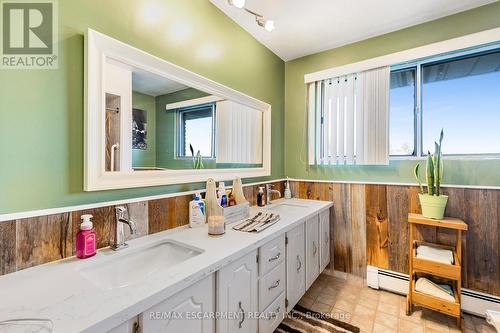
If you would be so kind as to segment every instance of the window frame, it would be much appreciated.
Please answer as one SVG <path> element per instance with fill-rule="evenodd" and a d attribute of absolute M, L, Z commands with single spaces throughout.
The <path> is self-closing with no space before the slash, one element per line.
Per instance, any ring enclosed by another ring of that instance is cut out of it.
<path fill-rule="evenodd" d="M 422 68 L 425 66 L 446 62 L 474 57 L 492 53 L 500 52 L 500 45 L 497 43 L 491 43 L 489 44 L 446 53 L 394 65 L 391 66 L 391 73 L 416 68 L 415 89 L 414 122 L 414 132 L 415 147 L 413 155 L 389 155 L 389 160 L 423 160 L 428 156 L 423 150 L 423 126 L 422 95 Z M 482 153 L 476 154 L 443 154 L 443 157 L 450 159 L 500 159 L 500 152 L 487 154 Z"/>
<path fill-rule="evenodd" d="M 211 102 L 207 103 L 179 108 L 175 110 L 176 114 L 175 142 L 175 159 L 179 159 L 181 160 L 188 159 L 192 159 L 192 156 L 181 155 L 181 152 L 185 152 L 185 140 L 182 138 L 185 138 L 184 128 L 183 124 L 184 114 L 191 112 L 195 112 L 201 109 L 205 109 L 207 106 L 211 106 L 212 128 L 211 156 L 201 156 L 205 159 L 216 159 L 216 149 L 215 145 L 216 139 L 216 102 Z"/>

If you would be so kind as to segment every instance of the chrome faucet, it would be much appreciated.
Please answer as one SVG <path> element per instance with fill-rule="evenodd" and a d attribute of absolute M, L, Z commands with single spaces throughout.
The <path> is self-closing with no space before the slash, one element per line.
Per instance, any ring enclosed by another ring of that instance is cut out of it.
<path fill-rule="evenodd" d="M 266 184 L 265 189 L 266 187 L 266 205 L 267 205 L 271 204 L 271 193 L 277 193 L 280 198 L 281 198 L 281 192 L 277 190 L 271 189 L 275 186 L 271 184 Z"/>
<path fill-rule="evenodd" d="M 111 245 L 111 249 L 116 251 L 128 247 L 128 244 L 125 242 L 124 225 L 125 224 L 129 226 L 131 234 L 136 234 L 137 230 L 134 222 L 127 219 L 125 219 L 125 213 L 127 213 L 127 208 L 124 206 L 116 206 L 115 209 L 116 223 L 116 227 L 115 242 Z"/>

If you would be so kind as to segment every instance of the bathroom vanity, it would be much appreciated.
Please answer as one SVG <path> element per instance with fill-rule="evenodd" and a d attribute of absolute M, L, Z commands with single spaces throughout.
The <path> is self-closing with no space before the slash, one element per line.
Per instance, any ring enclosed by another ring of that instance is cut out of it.
<path fill-rule="evenodd" d="M 208 236 L 206 227 L 193 229 L 182 227 L 129 241 L 129 248 L 116 252 L 107 248 L 99 251 L 94 257 L 84 260 L 73 258 L 31 268 L 1 277 L 0 319 L 25 318 L 44 318 L 52 320 L 55 332 L 111 332 L 115 333 L 142 332 L 213 332 L 222 333 L 245 332 L 273 332 L 288 311 L 296 304 L 328 263 L 330 253 L 329 213 L 332 202 L 295 199 L 281 199 L 266 207 L 251 207 L 251 214 L 264 209 L 280 214 L 282 220 L 260 233 L 233 231 L 229 225 L 224 236 L 217 238 Z M 172 319 L 175 313 L 188 313 L 190 317 Z M 19 300 L 20 293 L 26 296 Z"/>

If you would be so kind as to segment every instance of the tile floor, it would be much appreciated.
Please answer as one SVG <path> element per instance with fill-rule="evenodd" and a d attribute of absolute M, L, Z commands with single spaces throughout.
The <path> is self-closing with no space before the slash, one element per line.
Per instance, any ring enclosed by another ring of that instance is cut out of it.
<path fill-rule="evenodd" d="M 406 333 L 449 333 L 462 332 L 457 328 L 455 319 L 438 313 L 416 307 L 412 316 L 405 316 L 405 297 L 391 293 L 368 288 L 363 280 L 350 277 L 346 280 L 322 274 L 299 302 L 303 306 L 319 312 L 330 313 L 337 319 L 350 323 L 360 328 L 362 333 L 391 333 L 395 332 Z M 464 314 L 464 333 L 496 333 L 493 327 L 487 324 L 484 319 Z"/>

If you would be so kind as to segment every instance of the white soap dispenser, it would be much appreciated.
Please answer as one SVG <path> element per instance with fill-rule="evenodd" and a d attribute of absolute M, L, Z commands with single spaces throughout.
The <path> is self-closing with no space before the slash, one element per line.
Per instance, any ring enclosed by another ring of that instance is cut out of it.
<path fill-rule="evenodd" d="M 289 179 L 288 176 L 286 181 L 284 195 L 285 199 L 290 199 L 292 198 L 292 194 L 290 188 Z"/>

